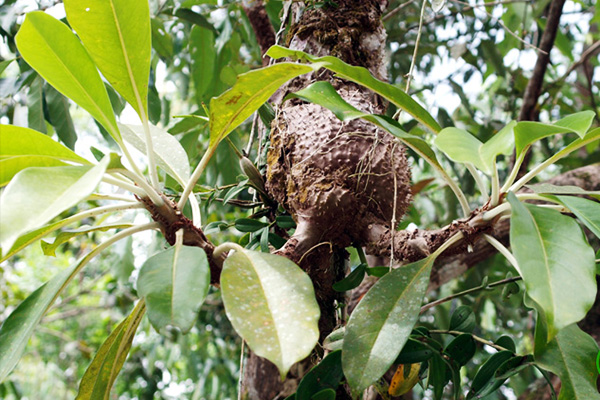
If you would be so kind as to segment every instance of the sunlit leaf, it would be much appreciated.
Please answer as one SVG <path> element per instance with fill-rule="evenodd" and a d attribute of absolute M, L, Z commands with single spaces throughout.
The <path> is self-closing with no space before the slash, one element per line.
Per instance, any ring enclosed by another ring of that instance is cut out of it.
<path fill-rule="evenodd" d="M 79 386 L 79 390 L 76 400 L 104 400 L 109 398 L 112 386 L 124 363 L 130 350 L 135 333 L 144 315 L 146 308 L 143 301 L 139 301 L 130 315 L 118 325 L 104 342 L 98 351 L 85 373 Z"/>
<path fill-rule="evenodd" d="M 92 58 L 103 75 L 108 81 L 138 113 L 142 120 L 146 119 L 147 113 L 148 82 L 150 68 L 151 46 L 151 30 L 149 12 L 149 2 L 145 0 L 65 0 L 64 3 L 68 21 L 80 38 Z"/>
<path fill-rule="evenodd" d="M 306 60 L 315 63 L 319 63 L 324 67 L 336 73 L 337 76 L 360 84 L 374 91 L 394 104 L 399 108 L 407 112 L 434 132 L 438 132 L 442 129 L 432 116 L 424 108 L 398 87 L 379 80 L 372 76 L 368 70 L 362 67 L 352 66 L 333 56 L 315 57 L 301 51 L 288 49 L 277 45 L 270 48 L 266 54 L 274 58 L 278 58 L 289 57 L 293 59 Z"/>
<path fill-rule="evenodd" d="M 65 210 L 75 205 L 92 193 L 100 182 L 110 159 L 106 157 L 102 162 L 95 166 L 34 167 L 23 170 L 16 175 L 6 187 L 0 198 L 0 207 L 2 211 L 0 215 L 0 242 L 2 249 L 10 249 L 17 238 L 23 234 L 37 228 L 46 223 Z"/>
<path fill-rule="evenodd" d="M 353 392 L 358 393 L 381 377 L 394 362 L 408 338 L 418 317 L 422 301 L 427 287 L 432 266 L 435 258 L 431 256 L 417 262 L 393 270 L 378 281 L 367 293 L 352 313 L 345 330 L 342 356 L 344 373 Z"/>
<path fill-rule="evenodd" d="M 283 378 L 294 363 L 308 356 L 316 344 L 319 336 L 318 325 L 320 310 L 316 301 L 312 283 L 308 275 L 290 260 L 280 256 L 247 250 L 238 250 L 225 260 L 221 277 L 222 296 L 227 314 L 234 328 L 256 354 L 276 364 Z"/>
<path fill-rule="evenodd" d="M 153 125 L 150 125 L 150 133 L 152 138 L 153 148 L 157 163 L 162 168 L 170 175 L 178 181 L 184 187 L 190 176 L 190 169 L 188 157 L 185 151 L 177 139 L 165 131 Z M 124 140 L 142 152 L 146 153 L 145 134 L 142 125 L 130 125 L 118 124 Z"/>
<path fill-rule="evenodd" d="M 546 124 L 538 122 L 528 121 L 521 121 L 517 123 L 514 129 L 517 157 L 531 144 L 543 138 L 551 135 L 571 132 L 576 134 L 583 139 L 590 127 L 595 115 L 594 111 L 584 111 L 566 117 L 552 124 Z"/>
<path fill-rule="evenodd" d="M 294 63 L 279 63 L 271 66 L 255 70 L 239 75 L 236 84 L 229 90 L 218 97 L 211 99 L 210 106 L 210 145 L 215 146 L 222 140 L 234 129 L 247 119 L 253 113 L 282 85 L 292 78 L 319 68 L 315 66 L 310 66 Z"/>
<path fill-rule="evenodd" d="M 146 299 L 149 319 L 156 330 L 160 331 L 168 325 L 179 328 L 183 333 L 187 333 L 193 326 L 197 318 L 197 314 L 208 292 L 210 281 L 210 272 L 206 253 L 198 247 L 179 246 L 175 245 L 148 258 L 141 268 L 137 282 L 138 293 Z"/>
<path fill-rule="evenodd" d="M 560 186 L 554 185 L 547 183 L 540 183 L 536 184 L 526 185 L 527 188 L 531 189 L 534 193 L 541 194 L 551 194 L 558 195 L 562 194 L 567 195 L 586 195 L 598 198 L 600 201 L 600 191 L 587 191 L 577 186 L 568 186 L 570 185 Z"/>
<path fill-rule="evenodd" d="M 196 91 L 196 95 L 198 99 L 202 99 L 205 94 L 214 83 L 215 79 L 215 65 L 217 55 L 215 45 L 215 36 L 213 30 L 200 26 L 194 26 L 190 34 L 189 45 L 191 55 L 193 59 L 191 74 Z"/>
<path fill-rule="evenodd" d="M 575 220 L 556 211 L 518 202 L 514 194 L 509 193 L 508 198 L 512 208 L 510 235 L 511 248 L 518 262 L 521 276 L 525 284 L 527 295 L 543 310 L 548 326 L 548 341 L 552 339 L 561 329 L 582 319 L 594 303 L 596 292 L 594 252 L 587 242 L 581 229 Z"/>
<path fill-rule="evenodd" d="M 454 161 L 464 163 L 470 163 L 485 173 L 491 176 L 494 165 L 497 156 L 501 154 L 509 154 L 512 150 L 514 146 L 514 140 L 513 129 L 517 122 L 513 121 L 495 135 L 488 142 L 483 143 L 468 132 L 464 130 L 452 127 L 443 129 L 434 139 L 434 144 L 451 159 Z"/>
<path fill-rule="evenodd" d="M 36 11 L 27 14 L 24 22 L 15 38 L 18 49 L 23 57 L 40 75 L 60 92 L 89 112 L 116 140 L 120 140 L 115 118 L 106 90 L 94 63 L 81 43 L 67 26 L 44 12 Z M 83 5 L 82 1 L 74 1 Z"/>

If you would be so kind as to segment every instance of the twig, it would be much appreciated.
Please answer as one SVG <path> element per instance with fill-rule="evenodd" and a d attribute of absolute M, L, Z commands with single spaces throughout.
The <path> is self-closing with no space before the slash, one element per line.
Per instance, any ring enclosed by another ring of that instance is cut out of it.
<path fill-rule="evenodd" d="M 513 351 L 498 345 L 492 342 L 482 338 L 474 334 L 470 333 L 469 333 L 473 338 L 476 341 L 494 348 L 499 351 Z M 431 330 L 430 333 L 437 334 L 443 334 L 460 335 L 466 333 L 466 332 L 455 331 L 449 330 Z"/>
<path fill-rule="evenodd" d="M 411 0 L 402 4 L 386 14 L 382 19 L 384 22 L 388 20 L 395 15 L 408 6 L 409 6 L 415 2 L 417 0 Z"/>
<path fill-rule="evenodd" d="M 483 285 L 473 288 L 466 290 L 462 292 L 451 295 L 427 304 L 422 307 L 420 313 L 423 313 L 429 309 L 454 299 L 460 297 L 483 290 L 522 280 L 522 277 L 511 277 L 487 285 Z"/>

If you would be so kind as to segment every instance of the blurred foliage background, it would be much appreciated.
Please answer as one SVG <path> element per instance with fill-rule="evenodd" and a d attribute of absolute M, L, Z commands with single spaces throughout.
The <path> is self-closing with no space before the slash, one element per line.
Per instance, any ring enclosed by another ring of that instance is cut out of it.
<path fill-rule="evenodd" d="M 410 92 L 444 125 L 465 128 L 484 141 L 518 115 L 524 91 L 536 60 L 535 45 L 539 43 L 550 1 L 486 1 L 448 1 L 439 13 L 426 6 Z M 238 74 L 261 66 L 260 48 L 239 0 L 151 0 L 153 52 L 149 100 L 151 122 L 166 128 L 179 139 L 195 166 L 208 143 L 208 127 L 201 121 L 184 115 L 205 115 L 204 104 L 233 85 Z M 10 380 L 0 386 L 0 399 L 72 399 L 76 396 L 78 382 L 97 348 L 134 305 L 136 272 L 147 257 L 166 245 L 152 233 L 139 242 L 130 240 L 112 247 L 82 272 L 47 315 Z M 175 331 L 161 337 L 145 319 L 134 341 L 131 354 L 113 390 L 114 399 L 236 399 L 241 343 L 225 316 L 218 291 L 212 289 L 193 330 L 184 336 Z M 13 41 L 26 12 L 41 9 L 65 21 L 62 2 L 46 0 L 5 0 L 0 7 L 0 123 L 27 126 L 54 137 L 92 160 L 93 148 L 104 153 L 114 147 L 109 135 L 85 113 L 47 84 L 19 56 Z M 539 118 L 545 122 L 587 108 L 598 113 L 600 87 L 598 55 L 581 60 L 581 55 L 599 41 L 600 3 L 590 0 L 566 1 L 548 71 L 545 76 Z M 222 143 L 203 180 L 203 221 L 213 242 L 230 240 L 259 245 L 252 235 L 235 230 L 235 221 L 252 214 L 253 195 L 246 190 L 235 153 L 229 143 Z M 447 329 L 451 313 L 460 305 L 468 305 L 476 312 L 478 336 L 493 340 L 504 334 L 513 338 L 522 352 L 531 352 L 533 320 L 523 304 L 521 295 L 497 291 L 481 291 L 435 308 L 423 315 L 419 323 L 430 328 Z M 45 257 L 40 246 L 34 246 L 0 266 L 0 322 L 5 319 L 19 302 L 109 233 L 97 232 L 60 246 L 55 257 Z M 391 0 L 384 20 L 388 32 L 389 80 L 404 88 L 417 39 L 422 2 Z M 426 163 L 412 156 L 414 182 L 422 186 L 401 226 L 428 228 L 443 226 L 457 217 L 457 204 L 449 190 L 425 179 L 433 176 Z M 506 278 L 507 265 L 501 257 L 492 257 L 462 277 L 427 296 L 431 300 L 480 285 L 485 276 L 491 282 Z M 250 119 L 230 137 L 235 147 L 248 150 L 250 157 L 264 171 L 264 155 L 269 131 Z M 515 399 L 538 375 L 530 368 L 512 379 L 489 399 Z M 597 142 L 547 172 L 545 176 L 600 161 L 600 151 Z M 265 7 L 276 31 L 290 26 L 280 19 L 288 2 L 268 0 Z M 479 204 L 474 183 L 467 172 L 448 163 L 474 204 Z M 110 88 L 113 105 L 122 122 L 136 122 L 132 109 Z M 533 154 L 532 163 L 564 145 L 559 137 L 541 141 Z M 485 356 L 485 349 L 462 370 L 467 383 Z M 125 221 L 147 217 L 131 212 L 120 216 Z M 405 130 L 419 129 L 413 121 L 404 121 Z M 429 394 L 416 389 L 415 398 L 428 398 Z M 172 181 L 169 188 L 175 193 L 181 189 Z M 285 30 L 281 42 L 285 46 Z"/>

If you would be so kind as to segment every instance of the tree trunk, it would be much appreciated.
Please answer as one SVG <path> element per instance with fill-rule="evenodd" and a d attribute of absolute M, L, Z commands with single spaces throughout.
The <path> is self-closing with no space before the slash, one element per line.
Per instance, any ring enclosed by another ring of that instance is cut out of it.
<path fill-rule="evenodd" d="M 368 233 L 389 229 L 393 218 L 401 219 L 410 201 L 409 187 L 410 175 L 404 149 L 392 136 L 361 120 L 343 123 L 325 108 L 296 100 L 283 102 L 286 93 L 301 89 L 318 80 L 328 80 L 346 101 L 365 112 L 384 113 L 385 105 L 377 95 L 355 84 L 335 78 L 332 74 L 322 70 L 295 79 L 274 96 L 277 115 L 272 127 L 266 186 L 270 194 L 294 216 L 298 226 L 294 235 L 278 253 L 298 263 L 311 276 L 321 311 L 319 326 L 322 340 L 341 322 L 337 308 L 342 301 L 341 295 L 332 289 L 332 284 L 344 277 L 346 253 L 343 248 L 353 245 L 363 245 L 372 239 Z M 381 15 L 387 4 L 387 0 L 336 0 L 335 3 L 321 2 L 319 7 L 306 7 L 294 2 L 294 22 L 287 39 L 286 46 L 318 56 L 333 55 L 352 65 L 363 66 L 379 79 L 387 79 L 384 58 L 386 33 L 381 22 Z M 312 356 L 292 368 L 285 381 L 281 382 L 276 368 L 268 361 L 257 356 L 250 351 L 243 370 L 242 397 L 249 399 L 282 399 L 295 392 L 299 379 L 324 355 L 316 350 Z M 351 398 L 341 388 L 336 398 Z"/>

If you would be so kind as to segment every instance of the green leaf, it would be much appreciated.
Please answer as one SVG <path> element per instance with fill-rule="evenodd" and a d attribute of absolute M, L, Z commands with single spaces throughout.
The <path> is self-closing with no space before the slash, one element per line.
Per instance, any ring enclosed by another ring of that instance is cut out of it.
<path fill-rule="evenodd" d="M 283 379 L 292 365 L 309 355 L 317 342 L 319 336 L 318 325 L 320 310 L 316 301 L 312 283 L 308 275 L 289 259 L 280 256 L 242 249 L 237 250 L 225 260 L 221 277 L 222 296 L 226 312 L 234 328 L 256 354 L 269 360 L 277 366 Z"/>
<path fill-rule="evenodd" d="M 514 140 L 513 129 L 517 122 L 513 121 L 504 128 L 484 144 L 468 132 L 464 130 L 452 127 L 443 129 L 434 139 L 434 144 L 451 159 L 454 161 L 462 163 L 470 163 L 488 175 L 492 174 L 496 158 L 499 154 L 509 154 L 512 150 L 514 146 Z"/>
<path fill-rule="evenodd" d="M 0 158 L 0 187 L 7 185 L 14 176 L 20 171 L 26 168 L 33 167 L 48 167 L 65 166 L 67 164 L 53 157 L 41 156 L 17 156 L 19 157 Z"/>
<path fill-rule="evenodd" d="M 7 60 L 5 60 L 0 62 L 0 74 L 2 74 L 6 68 L 10 65 L 11 62 L 15 60 L 15 58 Z"/>
<path fill-rule="evenodd" d="M 144 315 L 146 309 L 144 301 L 139 301 L 129 316 L 118 325 L 104 342 L 98 351 L 82 378 L 76 400 L 104 400 L 109 398 L 111 389 L 126 359 L 130 349 L 137 329 Z"/>
<path fill-rule="evenodd" d="M 444 352 L 450 359 L 450 361 L 455 362 L 457 365 L 462 366 L 466 364 L 474 355 L 476 350 L 476 344 L 472 334 L 465 333 L 458 336 L 448 344 L 444 350 Z"/>
<path fill-rule="evenodd" d="M 513 357 L 513 352 L 505 350 L 494 354 L 480 367 L 473 379 L 470 390 L 467 396 L 467 399 L 480 398 L 498 389 L 504 382 L 504 380 L 498 380 L 494 378 L 495 373 L 502 364 Z"/>
<path fill-rule="evenodd" d="M 332 389 L 325 389 L 315 394 L 311 397 L 311 400 L 335 400 L 336 398 L 336 391 Z"/>
<path fill-rule="evenodd" d="M 215 45 L 215 35 L 213 30 L 200 26 L 194 26 L 191 31 L 189 40 L 190 54 L 193 60 L 191 73 L 196 92 L 197 99 L 203 99 L 209 88 L 214 85 L 216 60 L 217 56 Z"/>
<path fill-rule="evenodd" d="M 334 394 L 343 377 L 341 358 L 341 351 L 339 350 L 330 353 L 317 365 L 310 370 L 301 380 L 296 393 L 296 400 L 309 400 L 314 399 L 314 395 L 328 389 L 334 390 Z"/>
<path fill-rule="evenodd" d="M 27 14 L 24 22 L 16 36 L 15 41 L 22 56 L 43 78 L 60 92 L 89 112 L 111 135 L 119 143 L 120 138 L 112 108 L 105 87 L 95 66 L 86 50 L 78 39 L 67 26 L 44 12 L 36 11 Z"/>
<path fill-rule="evenodd" d="M 529 121 L 522 121 L 517 123 L 514 129 L 517 157 L 527 148 L 535 142 L 545 137 L 557 134 L 575 132 L 580 138 L 584 138 L 592 122 L 595 115 L 594 111 L 584 111 L 566 117 L 552 124 L 547 124 Z"/>
<path fill-rule="evenodd" d="M 187 333 L 193 326 L 197 318 L 197 314 L 208 292 L 210 281 L 210 271 L 206 254 L 203 250 L 197 247 L 179 246 L 175 245 L 148 258 L 141 268 L 137 282 L 138 293 L 146 299 L 149 319 L 156 330 L 160 331 L 168 325 L 179 328 L 183 333 Z"/>
<path fill-rule="evenodd" d="M 345 331 L 345 327 L 343 326 L 331 332 L 324 340 L 323 343 L 323 347 L 330 351 L 342 350 L 343 338 Z"/>
<path fill-rule="evenodd" d="M 559 376 L 561 383 L 561 389 L 558 400 L 585 400 L 600 399 L 600 395 L 596 387 L 596 382 L 598 375 L 596 367 L 596 359 L 599 349 L 594 339 L 584 332 L 575 324 L 569 326 L 563 329 L 555 336 L 553 340 L 546 344 L 544 339 L 546 335 L 542 334 L 542 338 L 538 338 L 539 321 L 536 325 L 535 360 L 537 365 Z"/>
<path fill-rule="evenodd" d="M 600 199 L 600 191 L 587 191 L 577 186 L 571 186 L 567 185 L 563 186 L 558 186 L 547 183 L 540 183 L 538 184 L 525 185 L 527 188 L 531 189 L 534 193 L 539 194 L 552 194 L 581 195 L 586 195 L 594 197 Z"/>
<path fill-rule="evenodd" d="M 394 363 L 395 364 L 408 364 L 419 363 L 424 362 L 430 359 L 435 353 L 433 349 L 420 341 L 410 337 L 406 343 Z"/>
<path fill-rule="evenodd" d="M 332 287 L 335 291 L 342 292 L 346 291 L 351 290 L 359 286 L 363 279 L 366 273 L 367 264 L 359 264 L 350 274 L 340 281 L 333 284 Z"/>
<path fill-rule="evenodd" d="M 152 39 L 152 43 L 153 47 L 160 56 L 164 58 L 168 58 L 173 56 L 173 40 L 170 34 L 167 32 L 163 23 L 160 19 L 156 18 L 151 18 Z"/>
<path fill-rule="evenodd" d="M 513 193 L 508 193 L 508 199 L 512 208 L 510 239 L 512 250 L 518 262 L 521 276 L 525 284 L 527 294 L 543 311 L 549 327 L 547 341 L 551 340 L 561 329 L 582 319 L 595 301 L 596 292 L 594 253 L 576 221 L 555 211 L 519 202 Z"/>
<path fill-rule="evenodd" d="M 600 239 L 600 203 L 583 198 L 568 196 L 556 196 L 556 198 L 572 212 L 573 212 L 582 223 Z"/>
<path fill-rule="evenodd" d="M 245 218 L 240 218 L 235 221 L 235 228 L 241 232 L 255 232 L 269 225 L 264 222 L 255 219 Z"/>
<path fill-rule="evenodd" d="M 6 187 L 0 198 L 0 207 L 2 211 L 0 215 L 0 242 L 2 249 L 10 249 L 17 238 L 23 234 L 39 227 L 69 208 L 75 205 L 91 194 L 100 182 L 109 161 L 108 157 L 95 166 L 34 167 L 25 169 L 18 173 Z"/>
<path fill-rule="evenodd" d="M 343 345 L 343 369 L 349 385 L 354 393 L 358 393 L 381 377 L 389 369 L 407 341 L 420 312 L 421 303 L 427 287 L 432 266 L 435 258 L 430 256 L 422 260 L 391 271 L 378 281 L 367 293 L 353 312 L 346 327 Z"/>
<path fill-rule="evenodd" d="M 381 81 L 372 76 L 368 70 L 362 67 L 352 66 L 332 56 L 319 57 L 315 57 L 301 51 L 288 49 L 277 45 L 272 47 L 265 53 L 273 58 L 279 58 L 288 57 L 298 60 L 307 60 L 314 63 L 319 63 L 324 67 L 334 72 L 341 78 L 349 80 L 362 85 L 380 95 L 411 115 L 416 119 L 436 133 L 442 129 L 432 116 L 424 108 L 398 87 L 392 85 Z"/>
<path fill-rule="evenodd" d="M 455 310 L 451 317 L 449 328 L 452 331 L 469 332 L 469 333 L 473 331 L 476 325 L 476 318 L 474 313 L 470 306 L 462 305 Z"/>
<path fill-rule="evenodd" d="M 277 225 L 281 228 L 285 229 L 296 228 L 296 223 L 291 216 L 287 215 L 279 215 L 281 216 L 277 216 L 275 220 Z"/>
<path fill-rule="evenodd" d="M 189 160 L 185 151 L 177 139 L 165 131 L 153 125 L 149 124 L 151 138 L 152 136 L 153 149 L 158 165 L 162 168 L 177 181 L 180 185 L 185 186 L 190 176 L 190 171 Z M 118 123 L 124 140 L 140 151 L 146 154 L 145 134 L 142 125 L 126 125 Z"/>
<path fill-rule="evenodd" d="M 239 75 L 236 84 L 230 89 L 218 97 L 211 99 L 210 106 L 210 146 L 214 147 L 232 131 L 256 111 L 278 88 L 289 80 L 303 74 L 316 70 L 320 66 L 310 66 L 293 63 L 280 63 Z"/>
<path fill-rule="evenodd" d="M 55 256 L 56 249 L 62 244 L 74 237 L 93 232 L 103 231 L 104 232 L 113 229 L 122 229 L 132 227 L 132 224 L 114 223 L 116 224 L 111 224 L 96 226 L 83 226 L 80 228 L 59 233 L 52 243 L 41 241 L 42 252 L 47 256 Z"/>
<path fill-rule="evenodd" d="M 524 356 L 515 356 L 511 358 L 506 361 L 499 367 L 494 375 L 495 379 L 501 380 L 505 380 L 534 364 L 532 355 L 526 355 Z"/>
<path fill-rule="evenodd" d="M 151 51 L 151 31 L 149 11 L 149 4 L 147 0 L 65 0 L 64 4 L 69 23 L 77 33 L 90 55 L 103 75 L 118 93 L 136 110 L 142 121 L 147 120 L 147 104 Z"/>
<path fill-rule="evenodd" d="M 77 137 L 72 119 L 69 110 L 69 103 L 68 99 L 55 89 L 52 86 L 46 85 L 45 92 L 45 97 L 47 102 L 47 106 L 49 114 L 49 121 L 54 127 L 58 136 L 62 142 L 66 144 L 69 149 L 74 149 L 75 144 Z"/>
<path fill-rule="evenodd" d="M 28 114 L 27 112 L 28 126 L 31 128 L 43 133 L 47 133 L 46 122 L 44 117 L 43 102 L 43 80 L 39 75 L 31 82 L 27 96 Z"/>
<path fill-rule="evenodd" d="M 39 323 L 41 319 L 62 291 L 72 279 L 80 270 L 95 254 L 90 253 L 79 261 L 60 273 L 51 280 L 41 286 L 24 300 L 6 319 L 0 329 L 0 382 L 1 384 L 17 364 L 23 353 L 26 345 L 32 335 L 35 328 Z"/>

